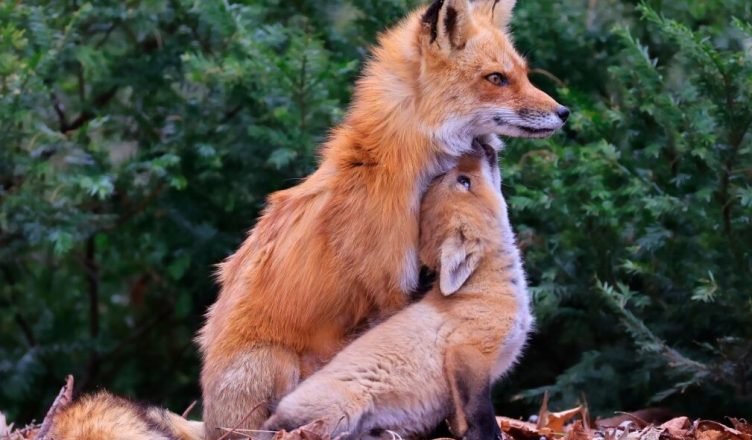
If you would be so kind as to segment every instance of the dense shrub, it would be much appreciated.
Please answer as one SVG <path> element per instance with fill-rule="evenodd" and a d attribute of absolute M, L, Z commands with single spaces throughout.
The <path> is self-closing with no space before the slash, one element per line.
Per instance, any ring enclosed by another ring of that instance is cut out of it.
<path fill-rule="evenodd" d="M 40 416 L 66 373 L 74 373 L 82 390 L 106 386 L 114 391 L 180 408 L 198 396 L 198 359 L 192 338 L 216 292 L 212 267 L 239 244 L 270 191 L 291 185 L 315 167 L 315 147 L 344 112 L 355 76 L 378 31 L 393 23 L 416 3 L 404 0 L 194 2 L 187 0 L 2 2 L 0 6 L 0 389 L 0 407 L 21 421 Z M 642 4 L 613 0 L 520 0 L 513 26 L 517 42 L 534 67 L 531 78 L 574 110 L 566 131 L 546 141 L 510 140 L 503 159 L 505 190 L 527 262 L 539 327 L 521 367 L 496 391 L 498 409 L 514 416 L 529 413 L 547 388 L 556 407 L 585 397 L 596 414 L 656 404 L 707 416 L 752 414 L 752 149 L 752 4 L 746 0 L 694 2 L 655 0 Z"/>

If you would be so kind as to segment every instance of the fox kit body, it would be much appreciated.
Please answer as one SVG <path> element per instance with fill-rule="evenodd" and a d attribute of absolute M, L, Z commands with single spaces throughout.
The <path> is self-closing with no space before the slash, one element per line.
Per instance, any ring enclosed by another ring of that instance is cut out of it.
<path fill-rule="evenodd" d="M 500 436 L 489 395 L 489 386 L 516 361 L 532 323 L 522 266 L 498 185 L 498 165 L 488 163 L 485 157 L 462 158 L 458 167 L 437 180 L 429 189 L 423 202 L 421 234 L 421 258 L 439 274 L 439 282 L 424 299 L 404 309 L 351 343 L 330 362 L 282 400 L 264 429 L 292 429 L 316 420 L 323 420 L 335 436 L 346 433 L 347 438 L 358 439 L 390 430 L 403 437 L 426 434 L 448 416 L 454 434 L 469 440 L 489 440 Z"/>
<path fill-rule="evenodd" d="M 202 422 L 189 421 L 178 415 L 161 408 L 143 406 L 105 392 L 101 392 L 91 395 L 85 396 L 65 407 L 54 416 L 52 427 L 47 437 L 56 440 L 204 440 L 204 427 Z"/>
<path fill-rule="evenodd" d="M 460 156 L 470 150 L 474 137 L 499 147 L 497 135 L 545 137 L 563 125 L 569 111 L 528 82 L 526 63 L 515 51 L 505 29 L 515 0 L 443 0 L 416 11 L 382 37 L 356 86 L 349 114 L 323 147 L 320 167 L 296 187 L 272 194 L 259 221 L 238 251 L 219 266 L 220 296 L 209 312 L 198 339 L 203 356 L 202 383 L 205 422 L 209 439 L 221 436 L 221 427 L 257 428 L 268 416 L 276 402 L 341 349 L 356 328 L 402 309 L 418 280 L 418 220 L 421 197 L 432 178 L 454 166 Z"/>

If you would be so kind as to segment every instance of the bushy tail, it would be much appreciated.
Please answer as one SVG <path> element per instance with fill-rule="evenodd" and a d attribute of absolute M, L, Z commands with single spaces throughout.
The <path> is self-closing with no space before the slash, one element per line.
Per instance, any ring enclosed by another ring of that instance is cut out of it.
<path fill-rule="evenodd" d="M 181 440 L 205 440 L 205 428 L 203 422 L 187 420 L 179 415 L 168 411 L 164 411 L 166 414 L 164 419 L 168 428 Z"/>
<path fill-rule="evenodd" d="M 84 396 L 61 409 L 54 417 L 49 437 L 56 439 L 87 440 L 162 440 L 169 439 L 190 440 L 205 440 L 204 426 L 202 422 L 191 421 L 162 408 L 141 405 L 126 399 L 102 391 L 95 394 Z"/>

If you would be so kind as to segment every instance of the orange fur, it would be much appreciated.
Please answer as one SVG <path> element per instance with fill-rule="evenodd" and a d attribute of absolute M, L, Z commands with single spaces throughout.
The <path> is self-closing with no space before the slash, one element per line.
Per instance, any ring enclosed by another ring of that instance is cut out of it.
<path fill-rule="evenodd" d="M 378 438 L 421 438 L 448 416 L 454 435 L 467 440 L 497 439 L 500 434 L 489 393 L 491 384 L 507 371 L 519 356 L 533 321 L 520 257 L 508 219 L 506 205 L 499 190 L 500 178 L 496 153 L 489 148 L 479 148 L 478 154 L 463 157 L 456 168 L 437 178 L 428 190 L 422 202 L 420 247 L 422 261 L 439 275 L 437 284 L 424 298 L 375 326 L 338 353 L 331 362 L 308 378 L 278 404 L 273 415 L 264 425 L 265 430 L 292 430 L 318 419 L 333 438 L 355 439 Z"/>
<path fill-rule="evenodd" d="M 562 125 L 563 121 L 551 123 L 560 104 L 528 83 L 526 62 L 515 52 L 505 28 L 513 0 L 500 0 L 495 16 L 489 0 L 445 0 L 434 18 L 426 8 L 419 9 L 382 36 L 357 85 L 348 115 L 323 147 L 320 167 L 300 185 L 270 195 L 265 211 L 239 250 L 219 266 L 221 291 L 217 302 L 211 307 L 198 339 L 203 355 L 202 383 L 207 431 L 210 438 L 220 436 L 219 426 L 234 426 L 258 403 L 266 403 L 242 425 L 247 428 L 259 427 L 277 400 L 337 352 L 355 328 L 403 308 L 407 294 L 417 283 L 419 262 L 417 255 L 419 202 L 432 177 L 449 169 L 460 155 L 470 150 L 473 137 L 484 137 L 499 147 L 495 134 L 543 137 Z M 508 87 L 498 87 L 486 80 L 489 73 L 499 71 L 511 79 Z M 454 27 L 445 24 L 454 7 Z"/>
<path fill-rule="evenodd" d="M 202 440 L 204 436 L 203 423 L 186 420 L 178 415 L 158 407 L 145 407 L 103 391 L 92 395 L 85 396 L 65 407 L 54 416 L 53 423 L 48 438 L 56 440 Z"/>

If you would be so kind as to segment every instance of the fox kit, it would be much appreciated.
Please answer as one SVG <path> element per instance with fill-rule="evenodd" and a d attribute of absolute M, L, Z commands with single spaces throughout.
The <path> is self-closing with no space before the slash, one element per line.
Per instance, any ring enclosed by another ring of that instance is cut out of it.
<path fill-rule="evenodd" d="M 201 378 L 205 421 L 209 438 L 221 436 L 220 427 L 258 428 L 276 402 L 341 349 L 359 326 L 402 309 L 418 280 L 418 219 L 421 198 L 431 179 L 454 166 L 476 138 L 500 148 L 496 135 L 546 137 L 562 126 L 570 112 L 528 81 L 526 61 L 515 51 L 506 29 L 515 0 L 439 0 L 416 11 L 382 36 L 356 86 L 348 115 L 323 147 L 320 167 L 301 184 L 270 196 L 264 213 L 241 247 L 219 267 L 220 296 L 207 313 L 207 320 L 197 339 L 204 359 Z"/>
<path fill-rule="evenodd" d="M 345 438 L 360 439 L 391 431 L 401 437 L 424 435 L 449 416 L 453 434 L 468 440 L 485 440 L 501 438 L 490 399 L 489 388 L 517 359 L 533 321 L 529 310 L 524 273 L 499 186 L 499 176 L 495 153 L 491 149 L 487 154 L 462 158 L 457 168 L 436 179 L 428 190 L 422 205 L 420 251 L 421 259 L 439 274 L 439 283 L 424 298 L 376 326 L 336 355 L 332 361 L 283 398 L 264 428 L 271 430 L 295 428 L 322 419 L 334 437 L 345 433 Z"/>
<path fill-rule="evenodd" d="M 178 415 L 161 408 L 143 406 L 103 391 L 92 395 L 85 396 L 60 410 L 54 417 L 52 427 L 47 438 L 57 440 L 204 440 L 204 427 L 202 422 L 189 421 Z"/>

